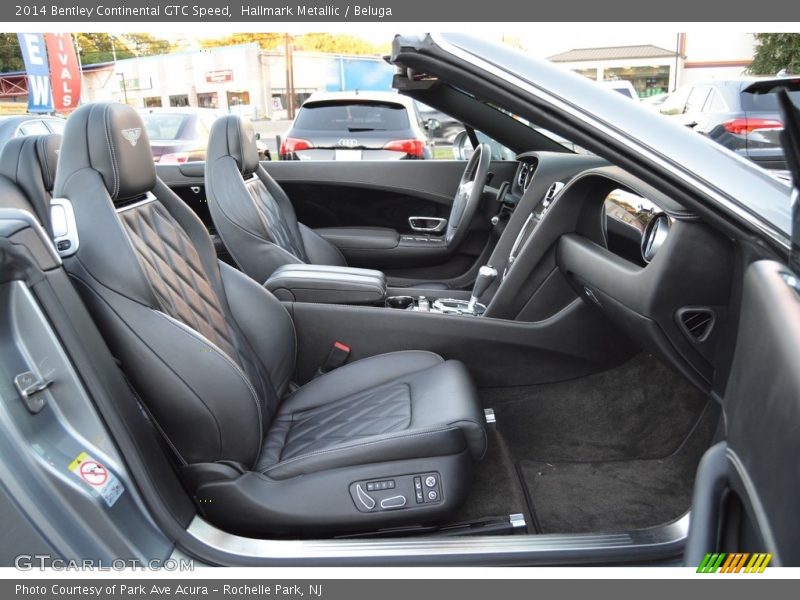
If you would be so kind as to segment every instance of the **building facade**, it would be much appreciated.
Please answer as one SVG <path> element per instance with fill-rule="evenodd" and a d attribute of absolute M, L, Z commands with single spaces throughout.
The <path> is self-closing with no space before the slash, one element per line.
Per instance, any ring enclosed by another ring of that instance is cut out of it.
<path fill-rule="evenodd" d="M 752 61 L 754 52 L 754 36 L 747 33 L 731 33 L 720 37 L 695 33 L 678 33 L 675 38 L 675 46 L 671 48 L 653 45 L 637 45 L 574 49 L 548 57 L 550 61 L 597 81 L 623 79 L 631 82 L 640 97 L 647 97 L 671 91 L 700 81 L 743 76 Z"/>
<path fill-rule="evenodd" d="M 236 112 L 254 119 L 287 119 L 288 98 L 286 58 L 283 52 L 261 50 L 256 43 L 211 49 L 121 60 L 87 67 L 84 72 L 83 102 L 106 100 L 124 102 L 138 108 L 151 107 L 184 106 L 212 108 L 225 112 Z M 293 52 L 294 105 L 299 106 L 312 92 L 344 90 L 390 90 L 393 70 L 379 57 L 370 57 Z"/>

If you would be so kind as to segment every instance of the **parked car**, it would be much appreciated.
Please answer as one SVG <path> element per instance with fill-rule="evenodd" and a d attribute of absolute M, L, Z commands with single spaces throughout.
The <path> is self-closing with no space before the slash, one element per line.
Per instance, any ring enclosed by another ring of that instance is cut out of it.
<path fill-rule="evenodd" d="M 221 111 L 211 109 L 187 107 L 154 107 L 140 110 L 149 137 L 154 161 L 159 164 L 182 164 L 188 162 L 205 161 L 209 132 L 214 120 L 221 115 Z M 257 140 L 261 160 L 270 160 L 269 151 L 261 141 Z"/>
<path fill-rule="evenodd" d="M 2 148 L 9 139 L 19 136 L 26 135 L 39 135 L 53 133 L 62 133 L 66 122 L 64 118 L 30 114 L 22 115 L 0 116 L 0 148 Z"/>
<path fill-rule="evenodd" d="M 777 77 L 757 78 L 747 77 L 700 82 L 677 90 L 661 105 L 660 112 L 669 117 L 765 168 L 772 169 L 786 169 L 786 162 L 779 138 L 783 125 L 778 111 L 777 92 L 785 88 L 794 103 L 800 107 L 800 77 Z"/>
<path fill-rule="evenodd" d="M 320 92 L 312 94 L 301 107 L 294 121 L 281 142 L 280 155 L 282 160 L 379 160 L 432 159 L 431 131 L 439 124 L 429 119 L 427 126 L 423 120 L 414 101 L 395 92 Z"/>
<path fill-rule="evenodd" d="M 257 168 L 249 123 L 227 114 L 208 141 L 217 159 L 205 169 L 151 163 L 147 143 L 130 144 L 126 131 L 139 126 L 137 112 L 117 102 L 79 108 L 67 122 L 51 201 L 38 172 L 13 168 L 34 163 L 39 144 L 5 146 L 0 183 L 0 497 L 8 527 L 0 530 L 0 565 L 24 554 L 82 561 L 193 559 L 199 564 L 276 567 L 354 565 L 690 565 L 696 569 L 705 556 L 769 556 L 770 566 L 800 566 L 800 435 L 800 258 L 791 201 L 800 180 L 800 110 L 784 107 L 793 185 L 611 90 L 498 42 L 457 33 L 396 36 L 390 54 L 400 95 L 446 111 L 515 154 L 511 160 L 493 159 L 491 147 L 472 134 L 469 160 L 276 161 Z M 235 260 L 221 265 L 206 230 L 164 183 L 208 201 L 214 223 Z M 593 154 L 577 154 L 544 132 L 572 141 Z M 33 215 L 55 216 L 49 235 Z"/>
<path fill-rule="evenodd" d="M 630 99 L 638 100 L 639 97 L 635 89 L 630 81 L 618 79 L 620 80 L 604 80 L 599 82 L 599 84 L 606 88 L 614 91 Z"/>
<path fill-rule="evenodd" d="M 417 107 L 424 124 L 426 124 L 432 121 L 434 124 L 438 123 L 439 127 L 434 129 L 428 128 L 431 132 L 436 140 L 440 140 L 452 144 L 459 132 L 465 129 L 464 124 L 445 113 L 435 109 L 420 102 L 417 102 Z"/>

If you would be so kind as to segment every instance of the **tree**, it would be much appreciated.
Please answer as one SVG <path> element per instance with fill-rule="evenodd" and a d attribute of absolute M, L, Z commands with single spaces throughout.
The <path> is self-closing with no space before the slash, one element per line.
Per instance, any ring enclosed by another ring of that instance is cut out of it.
<path fill-rule="evenodd" d="M 800 74 L 800 33 L 758 33 L 754 35 L 756 44 L 754 60 L 748 69 L 749 73 L 757 75 L 774 75 L 784 69 L 791 74 Z"/>
<path fill-rule="evenodd" d="M 227 36 L 202 40 L 201 44 L 203 48 L 208 48 L 237 45 L 252 43 L 258 43 L 259 47 L 264 50 L 269 50 L 276 49 L 284 43 L 284 34 L 276 33 L 235 33 Z"/>
<path fill-rule="evenodd" d="M 18 39 L 16 33 L 0 33 L 0 72 L 4 73 L 24 70 L 24 65 L 20 48 L 18 43 Z"/>
<path fill-rule="evenodd" d="M 378 46 L 356 36 L 343 34 L 315 33 L 292 36 L 292 43 L 295 50 L 302 50 L 314 52 L 363 55 L 373 55 L 385 53 L 389 50 L 389 44 L 384 47 Z M 257 43 L 262 50 L 281 50 L 285 42 L 285 34 L 277 33 L 237 33 L 227 36 L 203 40 L 201 44 L 206 48 L 252 43 Z"/>
<path fill-rule="evenodd" d="M 115 59 L 120 60 L 140 56 L 147 56 L 168 53 L 172 48 L 170 42 L 161 38 L 157 38 L 150 34 L 143 33 L 112 35 L 105 33 L 78 33 L 76 35 L 81 54 L 82 64 L 94 64 L 104 62 L 109 62 Z"/>

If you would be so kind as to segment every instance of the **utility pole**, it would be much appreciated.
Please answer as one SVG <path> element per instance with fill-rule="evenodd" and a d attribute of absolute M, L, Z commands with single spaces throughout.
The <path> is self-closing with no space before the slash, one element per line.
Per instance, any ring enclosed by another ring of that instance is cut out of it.
<path fill-rule="evenodd" d="M 290 36 L 287 32 L 284 37 L 285 47 L 286 84 L 287 96 L 287 116 L 291 121 L 295 116 L 295 91 L 294 80 L 293 57 L 293 50 Z"/>
<path fill-rule="evenodd" d="M 80 76 L 81 90 L 79 100 L 79 104 L 83 103 L 82 101 L 86 93 L 86 89 L 83 69 L 82 60 L 82 50 L 76 34 L 71 34 L 71 38 L 73 42 L 77 57 Z"/>

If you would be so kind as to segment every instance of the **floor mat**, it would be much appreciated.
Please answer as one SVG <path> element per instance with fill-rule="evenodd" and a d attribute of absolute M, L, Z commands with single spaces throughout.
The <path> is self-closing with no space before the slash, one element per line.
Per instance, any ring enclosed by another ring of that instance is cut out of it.
<path fill-rule="evenodd" d="M 514 466 L 504 441 L 493 426 L 489 426 L 487 430 L 488 440 L 488 448 L 486 456 L 474 466 L 473 483 L 469 494 L 464 504 L 452 520 L 452 522 L 462 522 L 489 517 L 506 516 L 515 513 L 524 513 L 527 521 L 530 525 L 527 503 Z"/>
<path fill-rule="evenodd" d="M 480 389 L 483 405 L 495 409 L 498 430 L 506 441 L 514 460 L 561 461 L 600 461 L 659 458 L 674 452 L 697 421 L 706 403 L 706 397 L 674 371 L 649 355 L 642 354 L 614 369 L 579 379 L 546 385 Z"/>
<path fill-rule="evenodd" d="M 540 533 L 570 533 L 623 531 L 659 525 L 681 516 L 690 507 L 694 476 L 700 457 L 711 442 L 718 419 L 718 406 L 713 402 L 708 405 L 691 433 L 675 452 L 665 458 L 568 462 L 537 460 L 523 460 L 519 462 L 518 470 L 526 489 L 534 524 Z"/>

